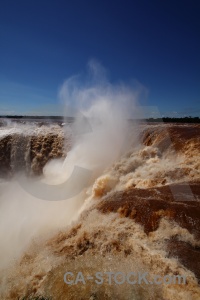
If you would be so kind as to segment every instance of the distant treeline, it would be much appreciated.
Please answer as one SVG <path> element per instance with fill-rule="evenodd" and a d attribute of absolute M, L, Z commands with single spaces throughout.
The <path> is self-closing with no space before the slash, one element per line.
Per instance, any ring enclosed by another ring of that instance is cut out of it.
<path fill-rule="evenodd" d="M 23 119 L 30 120 L 49 120 L 64 121 L 66 120 L 70 122 L 71 120 L 71 122 L 75 119 L 72 117 L 66 117 L 66 118 L 62 116 L 28 116 L 12 115 L 3 115 L 5 116 L 0 115 L 0 118 L 12 119 L 19 120 Z"/>
<path fill-rule="evenodd" d="M 174 123 L 200 123 L 200 118 L 198 117 L 194 117 L 188 116 L 190 117 L 174 118 L 167 117 L 159 118 L 150 118 L 141 120 L 139 121 L 155 122 Z M 0 116 L 0 118 L 17 119 L 23 119 L 32 120 L 30 119 L 39 120 L 52 120 L 63 121 L 67 120 L 69 122 L 73 122 L 74 118 L 75 117 L 69 117 L 65 118 L 61 116 L 28 116 L 10 115 L 6 115 L 4 116 Z"/>
<path fill-rule="evenodd" d="M 21 118 L 26 119 L 58 119 L 62 120 L 65 119 L 61 116 L 30 116 L 14 115 L 1 115 L 0 118 L 18 119 L 23 119 Z"/>
<path fill-rule="evenodd" d="M 173 123 L 200 123 L 200 118 L 198 117 L 194 117 L 188 116 L 190 117 L 174 118 L 167 117 L 159 118 L 151 118 L 145 120 L 148 122 L 156 122 Z"/>

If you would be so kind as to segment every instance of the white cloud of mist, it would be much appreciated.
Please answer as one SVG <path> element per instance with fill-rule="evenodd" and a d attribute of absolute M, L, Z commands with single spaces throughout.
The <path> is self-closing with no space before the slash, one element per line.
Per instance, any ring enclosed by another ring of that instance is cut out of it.
<path fill-rule="evenodd" d="M 62 102 L 68 110 L 72 109 L 80 111 L 85 114 L 87 110 L 98 103 L 106 101 L 106 103 L 110 104 L 114 107 L 119 106 L 123 111 L 122 113 L 124 118 L 132 118 L 136 117 L 135 113 L 135 109 L 138 101 L 141 96 L 146 97 L 147 93 L 147 89 L 138 82 L 137 81 L 133 81 L 128 85 L 122 82 L 116 83 L 112 83 L 108 80 L 107 73 L 106 69 L 98 62 L 94 60 L 90 60 L 87 66 L 88 73 L 85 76 L 81 75 L 76 75 L 69 78 L 65 81 L 61 88 L 59 92 L 59 96 Z"/>
<path fill-rule="evenodd" d="M 137 136 L 136 132 L 130 129 L 128 118 L 134 117 L 137 111 L 138 92 L 131 87 L 124 84 L 112 84 L 106 79 L 104 67 L 93 61 L 88 64 L 89 71 L 89 75 L 84 83 L 80 80 L 80 76 L 75 76 L 66 80 L 60 90 L 59 95 L 66 108 L 69 104 L 76 113 L 76 120 L 72 128 L 76 134 L 73 141 L 73 145 L 64 162 L 50 162 L 45 167 L 45 177 L 46 183 L 55 184 L 61 184 L 70 177 L 75 165 L 92 171 L 92 176 L 90 184 L 108 167 L 124 153 Z M 54 229 L 60 228 L 70 223 L 73 217 L 78 212 L 86 197 L 85 191 L 71 199 L 53 202 L 44 201 L 24 191 L 16 182 L 9 182 L 0 196 L 0 210 L 1 214 L 0 231 L 0 238 L 2 246 L 0 252 L 0 257 L 2 262 L 8 261 L 20 253 L 27 245 L 33 237 L 37 237 L 41 234 L 47 234 Z M 76 179 L 75 185 L 81 184 L 81 177 Z"/>
<path fill-rule="evenodd" d="M 87 132 L 82 135 L 77 135 L 78 139 L 74 143 L 74 147 L 67 157 L 64 165 L 66 166 L 73 161 L 80 166 L 92 170 L 97 173 L 101 172 L 104 168 L 109 166 L 112 162 L 118 158 L 120 154 L 130 146 L 130 133 L 134 141 L 133 132 L 130 132 L 130 126 L 128 119 L 136 117 L 138 110 L 138 99 L 139 91 L 130 86 L 122 83 L 116 84 L 111 84 L 106 77 L 106 71 L 97 61 L 93 60 L 88 63 L 88 70 L 89 76 L 86 76 L 86 81 L 81 80 L 81 76 L 75 76 L 66 80 L 60 90 L 59 94 L 62 101 L 66 107 L 66 115 L 70 104 L 76 111 L 76 121 L 73 127 L 76 133 Z M 83 128 L 87 126 L 85 130 Z"/>

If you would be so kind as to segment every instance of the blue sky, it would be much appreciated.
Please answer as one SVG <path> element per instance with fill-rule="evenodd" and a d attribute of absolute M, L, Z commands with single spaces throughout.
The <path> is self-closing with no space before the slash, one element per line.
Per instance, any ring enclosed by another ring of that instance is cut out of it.
<path fill-rule="evenodd" d="M 148 96 L 142 104 L 158 107 L 162 115 L 195 116 L 200 116 L 200 4 L 198 0 L 189 1 L 181 0 L 174 1 L 146 0 L 107 1 L 101 0 L 92 1 L 84 0 L 64 1 L 60 0 L 54 1 L 37 0 L 33 1 L 12 1 L 8 0 L 1 3 L 0 16 L 0 114 L 17 114 L 35 112 L 39 108 L 49 106 L 48 114 L 54 114 L 58 106 L 58 90 L 66 78 L 84 72 L 89 59 L 97 59 L 108 71 L 110 81 L 114 83 L 121 81 L 128 83 L 133 79 L 141 83 L 148 91 Z"/>

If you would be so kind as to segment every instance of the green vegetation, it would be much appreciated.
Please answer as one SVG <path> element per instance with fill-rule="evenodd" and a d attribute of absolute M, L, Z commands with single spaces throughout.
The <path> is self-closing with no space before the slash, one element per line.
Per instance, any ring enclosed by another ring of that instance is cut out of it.
<path fill-rule="evenodd" d="M 32 120 L 53 120 L 62 121 L 73 122 L 74 120 L 74 118 L 73 117 L 69 117 L 65 118 L 61 116 L 27 116 L 13 115 L 9 115 L 1 116 L 0 114 L 0 119 L 12 119 L 19 120 L 23 119 L 28 120 L 34 119 Z M 181 117 L 177 118 L 173 117 L 153 118 L 149 118 L 144 120 L 144 119 L 139 121 L 155 122 L 174 123 L 200 123 L 200 117 L 194 117 L 188 116 L 190 117 Z"/>
<path fill-rule="evenodd" d="M 49 120 L 64 120 L 64 117 L 62 116 L 28 116 L 24 115 L 26 116 L 18 115 L 0 115 L 0 118 L 7 119 L 22 119 L 31 120 L 31 119 L 38 120 L 36 119 L 42 120 L 40 119 Z M 67 117 L 66 119 L 73 121 L 75 119 L 72 117 Z"/>
<path fill-rule="evenodd" d="M 167 117 L 159 118 L 151 118 L 145 120 L 148 122 L 155 122 L 172 123 L 200 123 L 200 118 L 198 117 L 194 117 L 188 116 L 190 117 L 174 118 Z"/>

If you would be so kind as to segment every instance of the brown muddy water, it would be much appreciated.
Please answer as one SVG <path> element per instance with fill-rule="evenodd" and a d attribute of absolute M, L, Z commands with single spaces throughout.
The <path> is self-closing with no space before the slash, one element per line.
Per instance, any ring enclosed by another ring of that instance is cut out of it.
<path fill-rule="evenodd" d="M 161 299 L 165 300 L 200 299 L 200 149 L 200 124 L 129 124 L 129 143 L 117 153 L 111 146 L 113 134 L 105 140 L 100 133 L 95 141 L 96 149 L 89 138 L 83 143 L 77 143 L 77 140 L 83 140 L 82 136 L 74 137 L 69 124 L 62 125 L 57 123 L 39 124 L 33 123 L 17 124 L 12 122 L 0 127 L 0 239 L 1 243 L 0 256 L 0 299 L 33 299 L 39 295 L 48 299 Z M 30 178 L 38 178 L 57 184 L 63 181 L 67 172 L 76 164 L 94 170 L 93 174 L 87 186 L 75 197 L 61 201 L 47 201 L 37 198 L 30 194 L 19 184 L 18 179 L 22 171 Z M 177 282 L 146 283 L 144 279 L 141 283 L 121 282 L 119 278 L 117 284 L 114 279 L 117 272 L 125 274 L 147 272 L 151 282 L 154 275 L 159 275 L 161 280 L 165 276 L 185 276 L 186 280 L 183 285 Z M 101 271 L 103 278 L 101 283 L 86 278 L 94 275 Z M 71 272 L 69 279 L 73 280 L 73 284 L 66 284 L 64 278 L 65 272 Z M 106 272 L 113 272 L 112 282 L 109 282 Z M 115 142 L 123 134 L 116 129 Z M 82 278 L 76 282 L 76 277 L 80 271 Z M 104 161 L 103 150 L 109 155 Z"/>

